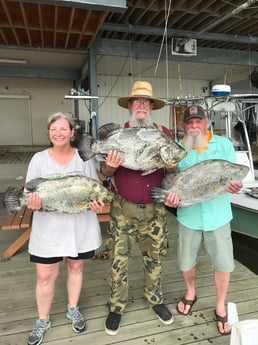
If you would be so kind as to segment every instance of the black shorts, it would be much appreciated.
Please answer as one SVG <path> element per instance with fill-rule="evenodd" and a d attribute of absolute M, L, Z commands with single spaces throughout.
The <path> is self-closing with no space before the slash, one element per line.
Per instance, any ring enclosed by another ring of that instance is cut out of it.
<path fill-rule="evenodd" d="M 62 261 L 64 257 L 50 257 L 46 258 L 33 255 L 30 255 L 30 261 L 36 263 L 47 264 L 51 264 L 56 263 Z M 74 260 L 81 260 L 88 259 L 92 258 L 95 254 L 95 252 L 93 249 L 92 251 L 81 253 L 79 253 L 77 257 L 68 257 L 69 259 Z"/>

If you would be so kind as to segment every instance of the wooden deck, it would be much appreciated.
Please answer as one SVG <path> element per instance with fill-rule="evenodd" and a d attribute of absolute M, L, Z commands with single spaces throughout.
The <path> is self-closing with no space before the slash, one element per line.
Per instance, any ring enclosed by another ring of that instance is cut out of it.
<path fill-rule="evenodd" d="M 35 152 L 6 152 L 0 151 L 0 164 L 19 164 L 24 163 L 28 164 L 30 161 L 32 157 Z"/>
<path fill-rule="evenodd" d="M 65 284 L 65 272 L 63 264 L 57 283 L 55 299 L 51 311 L 52 326 L 45 336 L 43 344 L 56 345 L 68 345 L 72 344 L 81 345 L 90 344 L 105 345 L 109 344 L 128 345 L 184 345 L 188 344 L 199 345 L 229 345 L 231 336 L 220 336 L 217 332 L 214 314 L 215 293 L 210 265 L 205 252 L 201 253 L 198 269 L 197 290 L 198 300 L 193 309 L 192 315 L 185 317 L 177 314 L 175 310 L 176 302 L 184 293 L 184 285 L 177 265 L 175 237 L 175 231 L 176 220 L 172 214 L 168 213 L 169 226 L 171 234 L 170 248 L 168 255 L 164 260 L 163 287 L 165 302 L 170 308 L 174 314 L 174 324 L 167 326 L 162 325 L 145 303 L 142 296 L 143 275 L 140 255 L 137 248 L 131 261 L 129 278 L 130 282 L 129 301 L 127 309 L 122 318 L 120 333 L 116 336 L 107 336 L 104 331 L 104 323 L 107 313 L 106 304 L 109 292 L 108 279 L 109 260 L 96 259 L 87 261 L 85 268 L 84 283 L 80 301 L 80 309 L 86 317 L 88 328 L 86 332 L 78 335 L 73 333 L 70 325 L 67 321 L 65 313 L 67 302 Z M 17 345 L 26 344 L 26 339 L 34 324 L 37 315 L 34 294 L 35 280 L 34 265 L 28 262 L 27 243 L 9 260 L 1 259 L 0 267 L 0 345 Z M 258 276 L 251 272 L 241 264 L 236 261 L 236 268 L 232 276 L 230 288 L 228 295 L 228 301 L 237 303 L 240 320 L 258 318 Z M 14 231 L 0 231 L 0 253 L 19 235 Z M 106 223 L 102 223 L 103 237 L 106 238 Z M 4 210 L 0 209 L 0 223 L 5 215 Z"/>

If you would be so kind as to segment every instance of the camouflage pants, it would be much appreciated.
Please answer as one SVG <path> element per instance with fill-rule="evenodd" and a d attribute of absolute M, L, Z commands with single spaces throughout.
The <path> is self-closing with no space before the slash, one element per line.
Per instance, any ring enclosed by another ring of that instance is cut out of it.
<path fill-rule="evenodd" d="M 148 303 L 152 305 L 163 303 L 163 295 L 161 289 L 161 277 L 162 269 L 161 264 L 162 258 L 167 252 L 168 244 L 166 215 L 166 211 L 163 204 L 156 204 L 140 205 L 134 204 L 123 199 L 118 195 L 116 195 L 111 206 L 111 218 L 110 227 L 108 231 L 110 237 L 107 246 L 110 251 L 110 256 L 112 257 L 110 277 L 110 285 L 111 291 L 110 300 L 108 304 L 110 311 L 122 314 L 128 302 L 128 268 L 129 260 L 135 243 L 138 243 L 142 255 L 144 274 L 144 295 Z"/>

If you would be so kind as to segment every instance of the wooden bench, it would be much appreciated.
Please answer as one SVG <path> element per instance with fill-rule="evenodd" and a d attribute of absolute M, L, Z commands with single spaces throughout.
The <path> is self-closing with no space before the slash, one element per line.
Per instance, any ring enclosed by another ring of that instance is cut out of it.
<path fill-rule="evenodd" d="M 102 212 L 98 213 L 98 220 L 100 223 L 103 222 L 109 222 L 110 220 L 110 204 L 106 204 Z"/>
<path fill-rule="evenodd" d="M 2 256 L 5 258 L 13 256 L 29 239 L 31 231 L 31 227 L 33 211 L 24 207 L 22 209 L 12 214 L 8 214 L 5 219 L 2 225 L 2 231 L 11 230 L 26 230 L 3 252 Z M 111 205 L 107 204 L 101 213 L 98 213 L 98 220 L 101 224 L 101 222 L 108 222 L 110 219 L 110 206 Z"/>

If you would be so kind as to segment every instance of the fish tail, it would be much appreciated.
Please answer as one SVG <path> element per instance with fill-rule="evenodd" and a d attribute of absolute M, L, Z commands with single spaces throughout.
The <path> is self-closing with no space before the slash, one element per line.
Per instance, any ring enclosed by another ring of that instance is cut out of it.
<path fill-rule="evenodd" d="M 83 133 L 78 142 L 77 146 L 78 152 L 83 161 L 86 161 L 95 156 L 95 154 L 92 150 L 92 145 L 97 142 L 96 141 L 93 137 L 86 133 Z"/>
<path fill-rule="evenodd" d="M 22 197 L 23 193 L 18 189 L 14 187 L 8 187 L 4 194 L 3 201 L 3 205 L 6 209 L 8 213 L 13 213 L 21 209 L 22 207 L 22 205 L 20 199 Z"/>
<path fill-rule="evenodd" d="M 166 190 L 159 188 L 152 188 L 150 193 L 151 197 L 154 202 L 159 203 L 164 202 L 168 194 L 167 190 Z"/>

